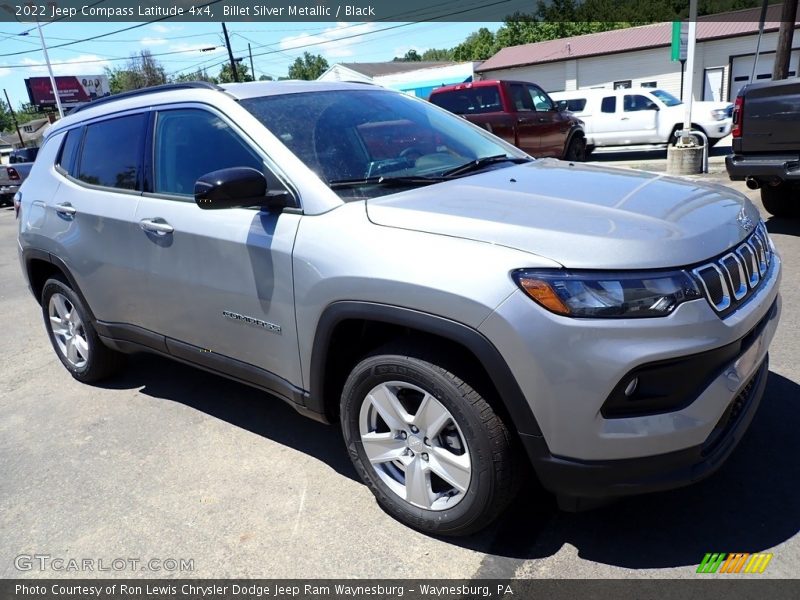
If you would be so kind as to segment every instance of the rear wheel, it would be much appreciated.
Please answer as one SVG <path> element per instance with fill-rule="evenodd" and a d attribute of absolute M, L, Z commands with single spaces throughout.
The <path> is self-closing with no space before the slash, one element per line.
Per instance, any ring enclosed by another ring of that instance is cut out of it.
<path fill-rule="evenodd" d="M 772 215 L 779 217 L 795 217 L 800 216 L 800 189 L 796 186 L 784 183 L 777 186 L 764 185 L 761 189 L 761 197 L 764 208 Z"/>
<path fill-rule="evenodd" d="M 124 361 L 123 355 L 105 346 L 100 340 L 89 316 L 89 312 L 78 295 L 61 279 L 53 278 L 46 281 L 42 291 L 41 304 L 46 328 L 53 347 L 59 359 L 75 379 L 85 383 L 95 382 L 111 375 L 118 371 Z"/>
<path fill-rule="evenodd" d="M 483 397 L 454 373 L 434 363 L 397 352 L 383 351 L 364 359 L 350 373 L 342 394 L 341 421 L 348 451 L 359 474 L 385 510 L 403 523 L 424 532 L 447 535 L 467 535 L 482 529 L 497 517 L 513 499 L 517 487 L 516 460 L 508 429 Z"/>
<path fill-rule="evenodd" d="M 677 133 L 683 129 L 683 125 L 676 125 L 673 130 L 670 136 L 669 144 L 673 146 L 677 145 L 680 138 Z M 699 135 L 693 133 L 689 136 L 695 140 L 696 145 L 703 146 L 704 142 L 703 138 Z M 699 128 L 693 125 L 692 128 L 694 130 L 698 130 Z"/>

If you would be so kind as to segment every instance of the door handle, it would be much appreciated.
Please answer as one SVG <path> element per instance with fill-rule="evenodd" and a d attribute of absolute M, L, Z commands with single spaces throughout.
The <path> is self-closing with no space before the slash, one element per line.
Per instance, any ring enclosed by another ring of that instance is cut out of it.
<path fill-rule="evenodd" d="M 58 204 L 54 207 L 57 213 L 68 217 L 72 217 L 77 213 L 77 209 L 72 206 L 69 202 L 67 202 L 62 204 Z"/>
<path fill-rule="evenodd" d="M 165 235 L 173 233 L 174 227 L 169 224 L 162 219 L 158 218 L 146 218 L 139 221 L 142 230 L 160 235 Z"/>
<path fill-rule="evenodd" d="M 621 119 L 619 120 L 626 121 L 631 119 L 628 117 L 621 117 Z"/>
<path fill-rule="evenodd" d="M 539 117 L 538 120 L 539 123 L 544 123 L 548 120 L 544 117 Z"/>

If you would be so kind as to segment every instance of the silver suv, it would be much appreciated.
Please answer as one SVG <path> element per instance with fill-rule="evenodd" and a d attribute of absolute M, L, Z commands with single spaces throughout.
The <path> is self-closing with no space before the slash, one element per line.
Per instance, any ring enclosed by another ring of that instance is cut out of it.
<path fill-rule="evenodd" d="M 744 196 L 723 187 L 549 159 L 536 160 L 464 120 L 423 101 L 366 84 L 281 82 L 224 85 L 184 84 L 139 91 L 93 102 L 54 124 L 18 197 L 20 259 L 58 358 L 77 380 L 92 383 L 117 371 L 126 352 L 154 352 L 258 387 L 314 419 L 341 423 L 348 452 L 362 478 L 388 512 L 418 530 L 452 535 L 473 533 L 488 524 L 513 498 L 522 479 L 535 476 L 566 508 L 577 509 L 603 499 L 685 485 L 711 474 L 733 450 L 755 414 L 767 380 L 767 351 L 778 323 L 780 263 L 756 209 Z"/>

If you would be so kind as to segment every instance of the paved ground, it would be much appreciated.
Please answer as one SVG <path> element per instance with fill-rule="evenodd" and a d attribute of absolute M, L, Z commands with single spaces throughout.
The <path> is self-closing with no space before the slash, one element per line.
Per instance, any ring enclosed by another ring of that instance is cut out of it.
<path fill-rule="evenodd" d="M 107 567 L 116 558 L 194 559 L 194 576 L 307 577 L 691 577 L 705 551 L 774 551 L 767 576 L 792 577 L 800 573 L 800 435 L 800 334 L 800 223 L 772 219 L 767 223 L 785 262 L 783 319 L 774 343 L 767 395 L 747 437 L 723 469 L 710 480 L 689 489 L 628 500 L 593 512 L 574 515 L 555 512 L 551 503 L 524 496 L 499 523 L 477 538 L 459 541 L 434 539 L 405 528 L 382 512 L 351 469 L 337 430 L 300 417 L 293 410 L 250 389 L 160 358 L 135 356 L 124 377 L 102 387 L 87 387 L 72 380 L 56 359 L 46 339 L 38 307 L 25 288 L 16 257 L 14 211 L 2 207 L 0 217 L 0 577 L 55 575 L 59 572 L 17 571 L 13 563 L 18 555 L 45 554 L 53 557 L 102 559 Z M 633 158 L 654 171 L 664 162 L 652 157 Z M 138 574 L 124 569 L 122 577 Z"/>

